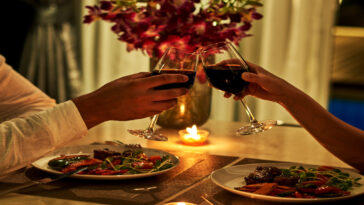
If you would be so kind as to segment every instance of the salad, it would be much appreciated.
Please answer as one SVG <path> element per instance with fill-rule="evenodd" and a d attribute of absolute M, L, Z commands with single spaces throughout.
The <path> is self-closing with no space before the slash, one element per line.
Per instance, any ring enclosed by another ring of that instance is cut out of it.
<path fill-rule="evenodd" d="M 255 171 L 244 178 L 246 185 L 244 186 L 234 188 L 237 190 L 259 194 L 282 197 L 305 198 L 339 197 L 349 195 L 352 188 L 356 186 L 362 186 L 358 182 L 361 178 L 354 178 L 339 169 L 327 166 L 321 166 L 317 168 L 305 168 L 302 166 L 293 166 L 286 169 L 280 169 L 276 167 L 257 167 Z"/>
<path fill-rule="evenodd" d="M 88 166 L 87 170 L 78 173 L 78 174 L 97 175 L 116 175 L 131 174 L 148 173 L 155 172 L 167 169 L 173 167 L 173 163 L 169 155 L 161 156 L 157 155 L 153 156 L 148 156 L 144 153 L 142 149 L 133 149 L 127 150 L 122 153 L 106 149 L 102 150 L 94 150 L 93 157 L 89 155 L 62 155 L 58 157 L 52 159 L 48 162 L 48 166 L 52 169 L 65 173 L 79 169 Z"/>

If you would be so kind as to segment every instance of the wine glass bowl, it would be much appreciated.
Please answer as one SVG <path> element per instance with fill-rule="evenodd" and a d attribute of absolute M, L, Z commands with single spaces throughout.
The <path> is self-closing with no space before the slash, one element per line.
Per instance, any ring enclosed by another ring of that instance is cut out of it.
<path fill-rule="evenodd" d="M 205 72 L 210 83 L 214 87 L 220 90 L 231 93 L 237 95 L 242 92 L 243 92 L 248 83 L 241 78 L 242 73 L 250 71 L 246 62 L 240 57 L 238 53 L 233 52 L 229 46 L 231 45 L 224 42 L 219 43 L 213 44 L 206 47 L 201 51 L 201 58 Z"/>
<path fill-rule="evenodd" d="M 157 63 L 151 75 L 172 74 L 183 74 L 188 76 L 188 81 L 183 83 L 179 83 L 167 84 L 153 88 L 159 90 L 165 89 L 182 88 L 191 88 L 194 82 L 198 61 L 198 54 L 185 51 L 174 47 L 171 47 L 166 49 L 164 53 Z M 150 140 L 161 141 L 167 141 L 168 139 L 167 137 L 161 134 L 154 131 L 154 128 L 159 116 L 159 114 L 154 115 L 147 129 L 141 130 L 128 130 L 130 134 L 146 139 Z"/>
<path fill-rule="evenodd" d="M 200 52 L 200 54 L 203 66 L 208 79 L 211 85 L 216 88 L 225 92 L 231 93 L 236 95 L 240 95 L 247 87 L 250 84 L 242 79 L 242 74 L 245 72 L 249 72 L 249 67 L 248 65 L 239 53 L 230 42 L 222 42 L 214 44 L 204 47 Z M 238 129 L 236 134 L 243 135 L 247 135 L 262 132 L 266 130 L 270 129 L 276 125 L 276 120 L 257 121 L 249 108 L 246 103 L 244 99 L 241 99 L 241 102 L 244 107 L 247 114 L 250 120 L 249 124 Z"/>

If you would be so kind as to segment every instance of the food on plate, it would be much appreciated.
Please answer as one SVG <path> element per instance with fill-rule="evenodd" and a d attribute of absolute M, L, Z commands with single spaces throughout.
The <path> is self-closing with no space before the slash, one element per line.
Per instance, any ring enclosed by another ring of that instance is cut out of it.
<path fill-rule="evenodd" d="M 339 169 L 327 166 L 322 166 L 315 168 L 305 168 L 302 166 L 295 166 L 285 169 L 270 166 L 266 167 L 257 166 L 254 171 L 244 178 L 246 185 L 234 188 L 237 190 L 259 194 L 282 197 L 305 198 L 339 197 L 349 195 L 352 188 L 356 186 L 362 186 L 358 182 L 361 178 L 354 178 L 347 173 L 344 172 Z"/>
<path fill-rule="evenodd" d="M 142 149 L 132 149 L 126 150 L 122 153 L 106 149 L 102 150 L 94 150 L 93 158 L 89 155 L 62 155 L 58 157 L 52 159 L 48 162 L 48 166 L 52 169 L 65 173 L 79 169 L 86 166 L 88 167 L 87 170 L 78 173 L 78 174 L 97 175 L 114 175 L 131 174 L 148 173 L 155 172 L 167 169 L 172 167 L 173 163 L 169 155 L 162 156 L 156 155 L 152 156 L 148 156 L 144 153 Z"/>

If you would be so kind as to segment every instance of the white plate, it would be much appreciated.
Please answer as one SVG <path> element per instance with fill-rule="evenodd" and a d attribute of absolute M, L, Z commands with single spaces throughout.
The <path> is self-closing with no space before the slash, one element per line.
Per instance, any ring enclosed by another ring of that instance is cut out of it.
<path fill-rule="evenodd" d="M 291 198 L 272 196 L 257 194 L 252 193 L 243 191 L 235 190 L 234 187 L 240 187 L 246 185 L 243 177 L 247 176 L 255 170 L 257 166 L 274 166 L 280 168 L 288 168 L 291 166 L 301 166 L 301 165 L 305 168 L 315 168 L 319 166 L 315 165 L 311 165 L 291 163 L 261 163 L 257 164 L 238 165 L 220 169 L 212 172 L 211 177 L 212 181 L 217 185 L 226 190 L 236 194 L 251 198 L 259 199 L 269 201 L 281 202 L 304 203 L 324 202 L 328 201 L 332 201 L 350 198 L 364 193 L 364 185 L 358 187 L 354 187 L 353 189 L 349 190 L 351 193 L 350 195 L 346 196 L 327 198 L 316 198 L 312 199 L 306 198 Z M 362 177 L 358 182 L 364 184 L 364 176 L 352 171 L 345 169 L 339 169 L 350 174 L 353 178 Z"/>
<path fill-rule="evenodd" d="M 129 149 L 124 146 L 120 145 L 89 145 L 85 146 L 80 146 L 66 147 L 56 150 L 50 154 L 32 163 L 33 166 L 41 170 L 54 174 L 62 174 L 64 173 L 51 169 L 48 165 L 49 160 L 54 159 L 52 158 L 58 157 L 62 154 L 66 155 L 79 154 L 85 154 L 93 156 L 93 150 L 98 149 L 102 149 L 107 148 L 110 150 L 120 152 L 122 153 L 125 150 Z M 75 178 L 94 180 L 117 180 L 132 179 L 152 176 L 156 175 L 161 174 L 175 168 L 179 164 L 179 160 L 177 156 L 171 154 L 160 150 L 147 148 L 142 148 L 143 152 L 148 156 L 158 155 L 160 156 L 169 155 L 174 165 L 171 168 L 156 172 L 136 174 L 111 175 L 87 175 L 75 174 L 69 177 Z"/>

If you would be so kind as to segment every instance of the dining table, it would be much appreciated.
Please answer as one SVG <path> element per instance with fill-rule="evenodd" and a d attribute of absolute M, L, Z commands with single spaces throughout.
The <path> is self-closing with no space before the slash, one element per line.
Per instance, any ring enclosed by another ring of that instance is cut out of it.
<path fill-rule="evenodd" d="M 138 144 L 143 147 L 161 150 L 172 154 L 178 157 L 179 163 L 177 167 L 167 172 L 158 175 L 142 178 L 118 180 L 101 180 L 66 178 L 55 182 L 34 186 L 4 195 L 0 196 L 0 204 L 70 204 L 75 205 L 98 204 L 180 204 L 219 205 L 246 204 L 250 205 L 281 204 L 281 202 L 274 202 L 239 195 L 226 190 L 215 184 L 211 178 L 211 173 L 219 169 L 241 165 L 268 163 L 290 162 L 301 164 L 334 166 L 356 172 L 358 171 L 339 159 L 327 150 L 304 129 L 298 125 L 282 124 L 262 133 L 250 135 L 237 135 L 236 130 L 242 126 L 243 122 L 209 120 L 197 129 L 209 132 L 207 141 L 203 144 L 193 146 L 182 143 L 178 129 L 168 129 L 157 126 L 156 130 L 168 137 L 168 141 L 152 141 L 133 136 L 128 133 L 127 129 L 137 129 L 146 128 L 150 119 L 145 119 L 122 122 L 114 121 L 105 122 L 89 130 L 87 136 L 63 146 L 84 146 L 96 144 L 101 145 L 117 141 L 127 144 Z M 29 182 L 52 176 L 52 174 L 38 169 L 30 165 L 22 169 L 0 178 L 0 191 Z M 328 202 L 330 204 L 364 204 L 364 196 L 360 195 L 348 199 Z"/>

